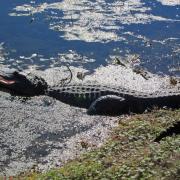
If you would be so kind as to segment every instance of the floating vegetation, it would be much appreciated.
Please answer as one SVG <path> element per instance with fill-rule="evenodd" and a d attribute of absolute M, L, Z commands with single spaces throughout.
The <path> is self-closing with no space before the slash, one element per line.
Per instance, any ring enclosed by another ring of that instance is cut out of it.
<path fill-rule="evenodd" d="M 5 60 L 5 56 L 7 55 L 5 52 L 4 48 L 3 47 L 4 43 L 0 43 L 0 65 L 1 63 L 1 62 Z"/>
<path fill-rule="evenodd" d="M 82 64 L 80 63 L 84 64 L 82 63 L 94 62 L 95 60 L 96 59 L 91 59 L 86 56 L 84 56 L 80 54 L 79 55 L 76 51 L 70 50 L 68 52 L 64 53 L 58 53 L 58 61 L 68 63 L 77 63 Z"/>
<path fill-rule="evenodd" d="M 4 13 L 2 10 L 2 18 L 5 14 L 6 19 L 1 25 L 1 30 L 7 45 L 7 51 L 9 55 L 4 64 L 21 69 L 27 69 L 31 67 L 45 70 L 50 67 L 57 67 L 67 62 L 74 66 L 82 67 L 91 70 L 102 65 L 107 65 L 106 60 L 111 59 L 111 56 L 124 57 L 131 56 L 129 64 L 133 66 L 141 65 L 147 68 L 148 70 L 156 73 L 177 74 L 177 69 L 168 69 L 173 63 L 176 67 L 178 60 L 179 39 L 178 34 L 179 13 L 178 7 L 179 1 L 172 0 L 168 1 L 164 0 L 155 1 L 135 0 L 112 1 L 102 0 L 93 1 L 87 0 L 67 0 L 57 1 L 53 0 L 44 2 L 34 1 L 21 1 L 21 3 L 14 3 L 13 5 L 9 2 L 4 3 L 2 8 L 7 9 Z M 27 60 L 32 54 L 38 54 L 38 57 Z M 8 38 L 7 34 L 12 34 L 12 38 Z M 14 24 L 18 25 L 18 29 L 14 28 Z M 17 52 L 12 52 L 11 48 L 15 49 Z M 169 12 L 166 16 L 165 13 L 169 8 Z M 12 19 L 15 23 L 9 23 Z M 2 29 L 6 29 L 5 33 Z M 40 54 L 44 57 L 39 57 Z M 25 57 L 24 59 L 19 57 Z"/>
<path fill-rule="evenodd" d="M 178 0 L 156 0 L 162 3 L 163 5 L 167 5 L 172 6 L 180 5 L 180 1 Z"/>
<path fill-rule="evenodd" d="M 150 7 L 146 7 L 144 2 L 139 1 L 141 0 L 132 1 L 134 0 L 118 1 L 110 2 L 108 3 L 104 0 L 95 2 L 87 0 L 83 1 L 79 0 L 65 0 L 61 2 L 50 3 L 32 4 L 26 4 L 15 7 L 12 13 L 9 13 L 10 16 L 29 16 L 33 14 L 42 13 L 47 10 L 51 10 L 51 14 L 50 29 L 61 32 L 65 32 L 60 36 L 68 40 L 82 40 L 88 42 L 100 42 L 121 41 L 127 40 L 118 33 L 124 26 L 122 25 L 139 24 L 145 24 L 150 23 L 154 21 L 177 21 L 160 16 L 154 15 L 150 13 L 151 9 Z M 57 10 L 63 12 L 63 16 L 58 18 L 58 14 L 54 12 Z M 52 21 L 55 17 L 56 21 Z"/>

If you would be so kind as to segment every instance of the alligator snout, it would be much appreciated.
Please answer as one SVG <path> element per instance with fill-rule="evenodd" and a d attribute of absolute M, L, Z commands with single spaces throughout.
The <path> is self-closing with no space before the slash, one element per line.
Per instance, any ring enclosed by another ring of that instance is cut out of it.
<path fill-rule="evenodd" d="M 6 91 L 11 93 L 12 94 L 24 96 L 33 96 L 45 94 L 46 89 L 47 91 L 48 86 L 44 79 L 35 75 L 30 74 L 26 76 L 18 72 L 17 70 L 13 69 L 3 68 L 5 69 L 0 69 L 0 88 L 3 88 L 3 91 Z"/>

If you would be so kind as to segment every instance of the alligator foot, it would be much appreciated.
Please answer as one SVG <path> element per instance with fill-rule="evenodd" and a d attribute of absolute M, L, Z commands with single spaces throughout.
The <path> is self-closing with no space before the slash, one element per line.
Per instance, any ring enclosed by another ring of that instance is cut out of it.
<path fill-rule="evenodd" d="M 119 96 L 113 95 L 105 95 L 107 96 L 102 96 L 95 100 L 90 106 L 87 111 L 88 114 L 91 115 L 114 115 L 121 114 L 125 111 L 126 103 L 127 103 L 124 98 Z"/>

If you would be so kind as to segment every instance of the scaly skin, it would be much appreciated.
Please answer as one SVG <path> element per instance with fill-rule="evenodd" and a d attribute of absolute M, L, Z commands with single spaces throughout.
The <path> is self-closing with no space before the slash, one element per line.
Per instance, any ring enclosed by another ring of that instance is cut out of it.
<path fill-rule="evenodd" d="M 4 88 L 2 89 L 14 94 L 22 96 L 28 96 L 47 95 L 68 104 L 75 106 L 88 108 L 88 114 L 120 114 L 130 112 L 141 113 L 145 110 L 154 106 L 161 107 L 166 106 L 172 108 L 179 108 L 180 104 L 180 91 L 168 92 L 145 93 L 131 90 L 119 87 L 101 85 L 93 84 L 69 84 L 65 86 L 53 88 L 48 86 L 44 79 L 38 77 L 31 74 L 26 76 L 16 71 L 16 70 L 5 69 L 0 71 L 0 88 Z"/>
<path fill-rule="evenodd" d="M 63 87 L 52 88 L 54 89 L 48 88 L 47 95 L 57 99 L 65 103 L 75 106 L 89 108 L 88 113 L 93 114 L 115 114 L 127 112 L 132 112 L 139 113 L 143 112 L 146 108 L 151 108 L 154 106 L 161 107 L 165 106 L 173 108 L 178 108 L 180 105 L 180 92 L 170 92 L 172 91 L 167 92 L 145 93 L 131 90 L 119 87 L 108 86 L 102 85 L 92 84 L 70 84 Z"/>

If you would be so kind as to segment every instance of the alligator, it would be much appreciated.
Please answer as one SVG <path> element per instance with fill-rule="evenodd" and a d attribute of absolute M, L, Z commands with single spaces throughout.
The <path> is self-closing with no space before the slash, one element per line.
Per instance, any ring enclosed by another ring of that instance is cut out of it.
<path fill-rule="evenodd" d="M 43 78 L 37 76 L 32 74 L 24 75 L 16 70 L 14 69 L 9 69 L 5 68 L 5 69 L 0 70 L 0 86 L 1 90 L 8 92 L 14 95 L 23 96 L 31 96 L 46 95 L 54 98 L 70 105 L 77 106 L 77 107 L 88 108 L 87 113 L 91 115 L 100 114 L 117 115 L 119 114 L 132 112 L 133 113 L 141 113 L 145 111 L 154 107 L 162 108 L 163 107 L 176 108 L 180 108 L 180 91 L 166 91 L 162 92 L 146 93 L 127 89 L 122 87 L 114 86 L 103 85 L 93 84 L 68 84 L 63 86 L 53 87 L 49 86 Z"/>
<path fill-rule="evenodd" d="M 162 139 L 167 137 L 168 136 L 176 135 L 180 134 L 180 121 L 176 121 L 178 122 L 173 123 L 173 125 L 168 128 L 164 131 L 163 131 L 156 137 L 154 141 L 156 142 L 160 142 Z"/>

